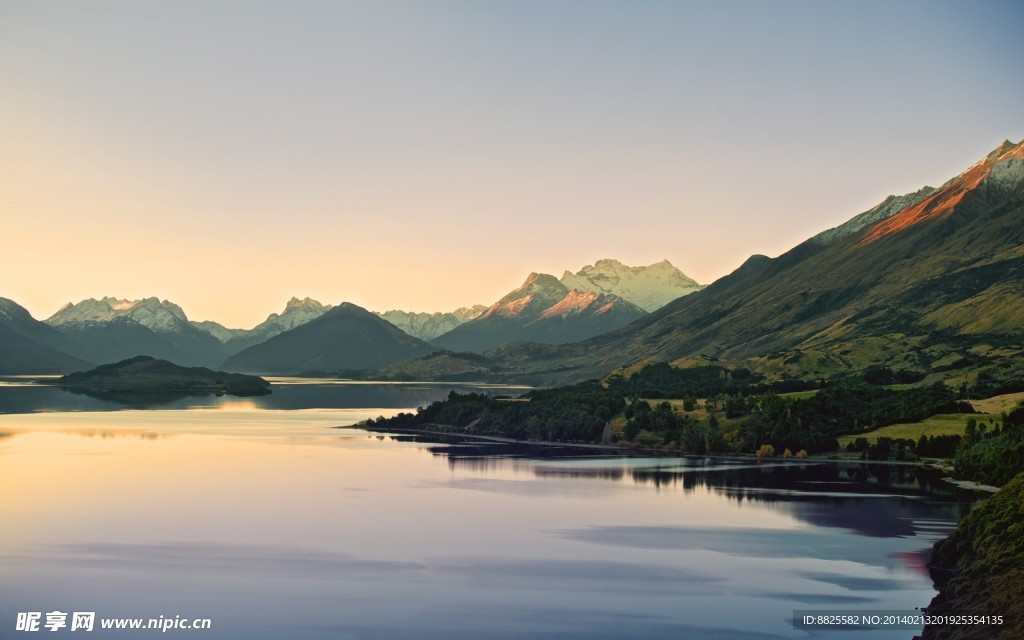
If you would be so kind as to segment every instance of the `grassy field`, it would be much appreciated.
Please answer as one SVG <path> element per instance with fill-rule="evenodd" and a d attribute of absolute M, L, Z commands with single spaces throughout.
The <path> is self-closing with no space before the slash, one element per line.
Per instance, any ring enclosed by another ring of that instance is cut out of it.
<path fill-rule="evenodd" d="M 645 402 L 653 409 L 659 404 L 665 402 L 669 402 L 674 412 L 681 413 L 688 413 L 692 414 L 697 412 L 696 411 L 690 412 L 684 412 L 683 407 L 683 399 L 662 399 L 640 398 Z M 699 407 L 703 408 L 703 400 L 700 400 L 695 404 Z"/>
<path fill-rule="evenodd" d="M 940 435 L 960 435 L 964 433 L 967 421 L 972 418 L 987 423 L 993 416 L 989 414 L 940 414 L 915 423 L 894 424 L 871 431 L 853 435 L 840 436 L 838 440 L 842 448 L 858 437 L 864 437 L 873 443 L 880 437 L 887 437 L 895 439 L 912 439 L 916 441 L 920 436 L 925 434 L 930 437 Z"/>
<path fill-rule="evenodd" d="M 674 412 L 680 415 L 684 415 L 698 421 L 702 421 L 707 419 L 709 414 L 705 409 L 703 399 L 699 399 L 696 403 L 696 408 L 692 411 L 684 411 L 683 406 L 683 399 L 655 399 L 643 398 L 642 400 L 646 402 L 653 408 L 664 402 L 669 402 Z"/>
<path fill-rule="evenodd" d="M 858 434 L 842 436 L 838 438 L 841 448 L 858 437 L 864 437 L 873 443 L 880 437 L 888 437 L 896 439 L 919 439 L 924 433 L 929 436 L 944 435 L 963 435 L 967 421 L 972 418 L 980 422 L 990 423 L 991 420 L 1000 421 L 1002 412 L 1008 412 L 1024 401 L 1024 393 L 1013 393 L 980 400 L 970 400 L 971 404 L 978 413 L 972 414 L 942 414 L 933 416 L 919 422 L 897 424 Z"/>
<path fill-rule="evenodd" d="M 1016 393 L 1006 394 L 982 400 L 972 400 L 970 401 L 975 410 L 982 413 L 997 414 L 1004 412 L 1008 413 L 1024 401 L 1024 392 Z"/>
<path fill-rule="evenodd" d="M 918 422 L 895 424 L 859 434 L 841 436 L 837 439 L 842 448 L 859 437 L 864 437 L 873 443 L 880 437 L 887 437 L 895 439 L 919 439 L 921 435 L 935 436 L 940 435 L 963 435 L 968 419 L 973 418 L 979 422 L 1000 421 L 1000 412 L 1008 412 L 1024 402 L 1024 392 L 997 396 L 981 400 L 972 400 L 971 404 L 978 413 L 972 414 L 939 414 Z M 664 401 L 669 402 L 676 413 L 687 416 L 701 422 L 707 420 L 709 414 L 704 408 L 703 399 L 698 400 L 695 411 L 683 412 L 683 399 L 652 399 L 644 398 L 652 408 Z M 806 399 L 817 394 L 818 390 L 779 394 L 783 397 L 794 399 Z M 716 416 L 721 426 L 725 428 L 736 422 L 742 422 L 743 418 L 725 419 L 723 411 L 717 411 Z M 617 425 L 618 432 L 626 420 L 621 418 L 622 424 Z"/>
<path fill-rule="evenodd" d="M 686 416 L 696 421 L 701 422 L 708 420 L 710 414 L 704 407 L 704 399 L 697 399 L 696 408 L 692 411 L 683 411 L 683 399 L 659 399 L 641 398 L 646 402 L 654 409 L 658 404 L 665 402 L 669 402 L 674 412 L 679 415 Z M 729 426 L 738 422 L 742 422 L 746 416 L 738 418 L 725 418 L 725 412 L 718 407 L 719 410 L 713 413 L 718 421 L 720 426 L 724 428 Z"/>
<path fill-rule="evenodd" d="M 787 398 L 797 400 L 807 399 L 817 394 L 820 390 L 815 389 L 815 390 L 804 391 L 779 394 L 779 396 L 783 398 Z"/>

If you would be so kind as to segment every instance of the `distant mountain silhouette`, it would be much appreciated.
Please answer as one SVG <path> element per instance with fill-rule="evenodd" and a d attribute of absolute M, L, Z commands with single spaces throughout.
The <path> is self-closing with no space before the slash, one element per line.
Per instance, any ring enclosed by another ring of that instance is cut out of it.
<path fill-rule="evenodd" d="M 299 373 L 309 371 L 333 371 L 378 369 L 400 361 L 428 354 L 436 350 L 428 344 L 407 334 L 369 311 L 350 303 L 342 303 L 315 319 L 272 337 L 264 342 L 250 347 L 229 358 L 222 367 L 232 371 L 267 373 Z"/>
<path fill-rule="evenodd" d="M 228 329 L 214 322 L 192 323 L 198 328 L 205 330 L 222 342 L 225 356 L 233 355 L 251 346 L 264 342 L 270 338 L 318 318 L 331 309 L 331 305 L 324 305 L 318 301 L 307 297 L 301 300 L 293 296 L 287 303 L 282 313 L 272 313 L 262 322 L 250 330 Z"/>
<path fill-rule="evenodd" d="M 271 393 L 270 384 L 258 376 L 216 371 L 203 367 L 183 367 L 169 361 L 148 356 L 138 356 L 113 363 L 107 364 L 85 371 L 69 374 L 47 383 L 64 388 L 95 394 L 99 397 L 116 397 L 121 394 L 170 393 L 185 394 L 208 393 L 224 393 L 240 396 L 264 395 Z"/>
<path fill-rule="evenodd" d="M 86 369 L 94 365 L 81 357 L 83 348 L 71 339 L 43 323 L 34 319 L 28 311 L 13 301 L 6 298 L 0 298 L 0 374 L 45 374 L 64 373 Z"/>

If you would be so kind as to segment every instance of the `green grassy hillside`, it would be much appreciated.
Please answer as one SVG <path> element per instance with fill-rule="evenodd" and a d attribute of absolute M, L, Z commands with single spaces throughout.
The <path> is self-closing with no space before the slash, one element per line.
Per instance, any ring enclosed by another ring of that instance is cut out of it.
<path fill-rule="evenodd" d="M 1003 625 L 970 626 L 936 625 L 925 627 L 923 640 L 1018 640 L 1024 637 L 1024 474 L 1020 474 L 961 520 L 954 534 L 934 546 L 931 563 L 941 590 L 929 606 L 929 613 L 936 615 L 1002 615 L 1006 621 Z"/>

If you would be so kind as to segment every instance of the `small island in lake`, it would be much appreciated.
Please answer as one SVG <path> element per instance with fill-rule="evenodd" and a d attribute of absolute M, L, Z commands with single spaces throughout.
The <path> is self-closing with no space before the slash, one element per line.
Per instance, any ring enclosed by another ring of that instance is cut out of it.
<path fill-rule="evenodd" d="M 142 355 L 97 367 L 88 371 L 72 373 L 57 379 L 39 381 L 40 384 L 50 384 L 71 390 L 108 394 L 149 392 L 222 393 L 238 396 L 265 395 L 271 393 L 270 383 L 258 376 L 216 371 L 203 367 L 183 367 L 168 361 Z"/>

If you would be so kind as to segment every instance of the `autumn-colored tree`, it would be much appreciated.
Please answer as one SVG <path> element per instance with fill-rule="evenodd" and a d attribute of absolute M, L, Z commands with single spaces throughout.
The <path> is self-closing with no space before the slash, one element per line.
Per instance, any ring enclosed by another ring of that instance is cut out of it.
<path fill-rule="evenodd" d="M 805 449 L 801 449 L 796 453 L 796 457 L 799 459 L 804 459 L 806 458 L 808 454 L 806 450 Z"/>
<path fill-rule="evenodd" d="M 783 453 L 783 457 L 785 458 L 789 458 L 793 455 L 792 451 L 788 448 L 786 448 Z"/>
<path fill-rule="evenodd" d="M 775 455 L 775 447 L 769 444 L 764 444 L 757 450 L 756 455 L 758 459 L 765 457 L 771 457 Z"/>

